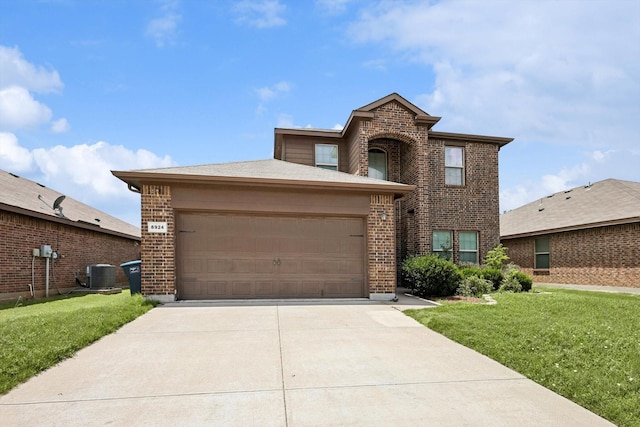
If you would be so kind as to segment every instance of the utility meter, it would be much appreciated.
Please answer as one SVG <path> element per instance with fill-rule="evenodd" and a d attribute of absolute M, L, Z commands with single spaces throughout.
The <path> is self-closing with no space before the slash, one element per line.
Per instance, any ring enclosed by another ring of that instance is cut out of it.
<path fill-rule="evenodd" d="M 40 249 L 40 255 L 41 257 L 50 258 L 52 255 L 52 249 L 51 245 L 42 245 Z"/>

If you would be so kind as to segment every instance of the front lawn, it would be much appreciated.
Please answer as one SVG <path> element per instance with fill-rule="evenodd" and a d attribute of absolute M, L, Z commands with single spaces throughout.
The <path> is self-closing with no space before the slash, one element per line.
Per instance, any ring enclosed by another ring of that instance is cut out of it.
<path fill-rule="evenodd" d="M 405 312 L 426 326 L 509 367 L 544 386 L 620 426 L 640 426 L 640 295 L 616 294 L 596 292 L 535 288 L 545 293 L 494 293 L 497 305 L 483 305 L 464 303 L 446 304 L 439 307 Z"/>
<path fill-rule="evenodd" d="M 153 304 L 144 300 L 139 294 L 132 297 L 128 291 L 113 295 L 92 295 L 59 297 L 48 300 L 27 301 L 19 303 L 3 303 L 0 307 L 0 394 L 4 394 L 14 387 L 62 360 L 71 356 L 80 349 L 119 328 L 152 308 Z"/>

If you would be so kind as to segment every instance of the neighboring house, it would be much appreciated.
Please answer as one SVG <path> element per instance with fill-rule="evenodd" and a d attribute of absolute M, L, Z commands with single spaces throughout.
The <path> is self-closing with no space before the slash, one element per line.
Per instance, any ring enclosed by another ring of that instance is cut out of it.
<path fill-rule="evenodd" d="M 112 172 L 142 196 L 142 293 L 160 300 L 234 298 L 339 297 L 364 297 L 389 300 L 395 297 L 399 263 L 409 255 L 435 253 L 451 256 L 454 261 L 477 263 L 499 242 L 498 150 L 513 139 L 432 131 L 431 127 L 439 121 L 395 93 L 353 111 L 342 130 L 296 129 L 275 129 L 274 160 L 130 171 Z"/>
<path fill-rule="evenodd" d="M 65 292 L 76 287 L 76 272 L 82 282 L 86 281 L 86 266 L 93 264 L 111 264 L 116 266 L 116 282 L 125 284 L 127 280 L 118 264 L 139 258 L 140 229 L 75 200 L 43 185 L 4 171 L 0 171 L 0 270 L 0 299 L 35 296 L 40 297 L 46 294 L 46 272 L 47 258 L 34 255 L 34 248 L 40 250 L 43 245 L 49 245 L 55 257 L 49 258 L 49 295 L 57 295 L 58 291 Z"/>
<path fill-rule="evenodd" d="M 640 183 L 613 179 L 606 180 L 556 193 L 501 215 L 501 242 L 509 249 L 508 254 L 512 261 L 522 267 L 525 272 L 533 276 L 535 282 L 640 287 Z"/>

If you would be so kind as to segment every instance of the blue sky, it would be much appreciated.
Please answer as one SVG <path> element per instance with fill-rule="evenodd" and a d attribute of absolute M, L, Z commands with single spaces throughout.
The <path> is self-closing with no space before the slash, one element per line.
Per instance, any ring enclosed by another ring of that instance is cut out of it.
<path fill-rule="evenodd" d="M 336 128 L 344 125 L 351 111 L 395 91 L 432 115 L 443 117 L 433 130 L 512 137 L 516 139 L 500 152 L 500 210 L 509 210 L 554 192 L 609 178 L 640 180 L 640 2 L 631 0 L 537 1 L 394 1 L 320 0 L 312 1 L 258 0 L 226 1 L 11 0 L 0 2 L 0 168 L 33 180 L 136 225 L 140 225 L 139 198 L 109 171 L 272 158 L 274 127 Z"/>

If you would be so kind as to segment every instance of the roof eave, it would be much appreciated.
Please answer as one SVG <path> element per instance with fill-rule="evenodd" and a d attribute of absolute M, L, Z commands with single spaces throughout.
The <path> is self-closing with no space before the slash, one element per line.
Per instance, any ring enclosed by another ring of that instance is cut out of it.
<path fill-rule="evenodd" d="M 3 210 L 31 217 L 79 228 L 116 236 L 130 239 L 140 241 L 141 236 L 132 235 L 102 227 L 97 224 L 93 224 L 86 222 L 76 221 L 51 215 L 49 215 L 10 205 L 0 203 L 0 210 Z"/>
<path fill-rule="evenodd" d="M 471 142 L 477 142 L 495 144 L 499 145 L 501 147 L 513 141 L 514 138 L 469 134 L 454 133 L 446 132 L 433 131 L 429 132 L 429 138 L 437 138 L 456 141 Z"/>
<path fill-rule="evenodd" d="M 606 221 L 562 227 L 552 229 L 538 230 L 499 236 L 502 239 L 512 239 L 530 237 L 565 232 L 596 228 L 608 226 L 629 224 L 636 223 L 640 223 L 640 215 L 632 217 Z"/>
<path fill-rule="evenodd" d="M 112 171 L 112 174 L 128 184 L 140 188 L 144 184 L 170 183 L 183 184 L 217 184 L 262 187 L 295 188 L 303 189 L 349 191 L 354 191 L 374 193 L 390 193 L 404 195 L 414 190 L 416 186 L 403 184 L 388 184 L 337 182 L 308 180 L 297 180 L 270 178 L 213 176 L 208 175 L 163 174 L 125 171 Z"/>

